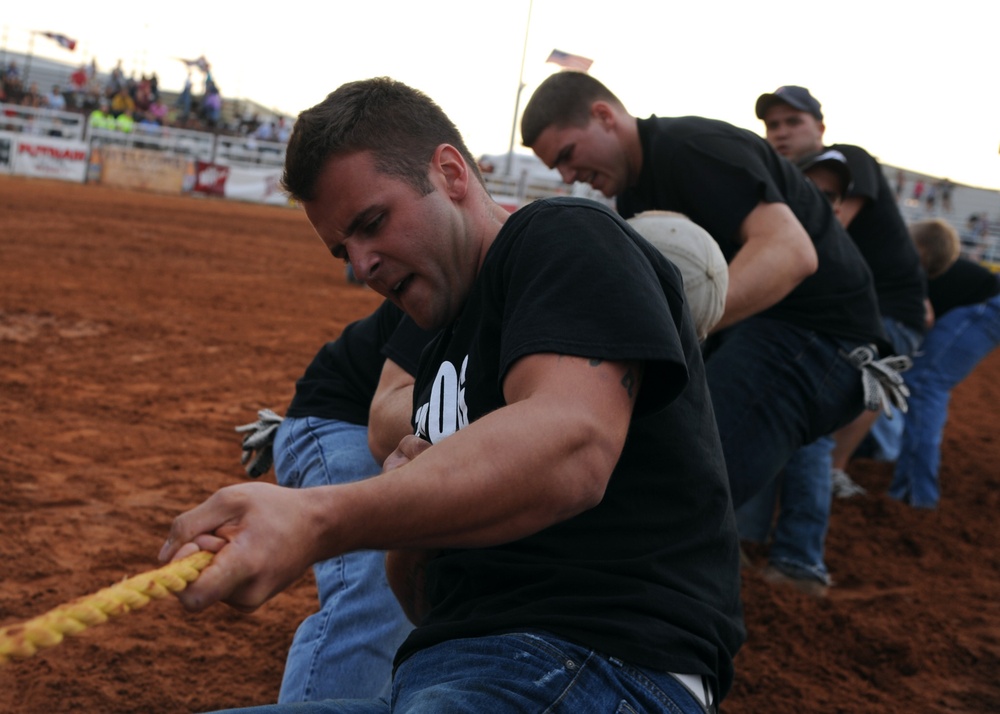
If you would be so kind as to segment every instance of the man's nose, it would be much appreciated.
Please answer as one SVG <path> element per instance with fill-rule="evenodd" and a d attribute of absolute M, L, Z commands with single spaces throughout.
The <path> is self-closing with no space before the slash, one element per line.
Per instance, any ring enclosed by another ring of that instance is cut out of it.
<path fill-rule="evenodd" d="M 350 257 L 353 268 L 357 278 L 365 282 L 374 279 L 380 267 L 381 263 L 379 256 L 375 253 L 367 251 L 355 251 L 358 255 L 352 254 Z"/>

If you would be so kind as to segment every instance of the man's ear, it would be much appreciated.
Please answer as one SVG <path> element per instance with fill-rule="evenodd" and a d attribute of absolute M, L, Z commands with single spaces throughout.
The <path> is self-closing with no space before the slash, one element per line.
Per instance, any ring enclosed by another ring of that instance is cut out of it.
<path fill-rule="evenodd" d="M 591 105 L 590 112 L 591 118 L 597 121 L 604 130 L 613 128 L 615 126 L 617 119 L 614 109 L 609 103 L 601 100 L 597 100 Z"/>
<path fill-rule="evenodd" d="M 441 183 L 439 187 L 443 189 L 447 195 L 454 199 L 463 199 L 467 192 L 472 173 L 469 166 L 461 152 L 450 144 L 440 144 L 435 151 L 431 163 L 432 176 L 437 176 Z"/>

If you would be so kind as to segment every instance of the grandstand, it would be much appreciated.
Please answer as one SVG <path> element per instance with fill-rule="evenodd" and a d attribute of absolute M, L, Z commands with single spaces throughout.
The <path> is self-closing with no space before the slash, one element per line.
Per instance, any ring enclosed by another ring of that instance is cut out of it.
<path fill-rule="evenodd" d="M 70 76 L 79 66 L 37 55 L 28 56 L 22 53 L 0 49 L 0 68 L 6 68 L 12 60 L 24 74 L 23 81 L 27 86 L 35 82 L 41 91 L 46 92 L 54 85 L 59 85 L 67 96 L 67 101 L 72 101 L 71 93 L 67 91 L 71 85 Z M 269 108 L 249 98 L 226 98 L 223 105 L 223 131 L 238 132 L 241 121 L 246 117 L 253 116 L 278 118 L 283 116 L 290 121 L 295 117 L 288 116 L 273 108 Z M 179 95 L 177 91 L 161 88 L 160 92 L 163 102 L 169 107 L 174 106 Z M 100 86 L 107 86 L 111 79 L 110 72 L 98 69 L 97 76 Z"/>

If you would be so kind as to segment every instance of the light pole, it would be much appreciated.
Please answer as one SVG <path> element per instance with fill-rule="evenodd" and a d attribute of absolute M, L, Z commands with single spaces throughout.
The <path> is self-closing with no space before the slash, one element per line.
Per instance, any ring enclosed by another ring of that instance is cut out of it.
<path fill-rule="evenodd" d="M 530 25 L 533 0 L 529 0 L 528 16 L 526 25 L 518 85 L 515 102 L 514 113 L 506 162 L 505 175 L 510 176 L 512 172 L 514 145 L 519 108 L 520 97 L 524 88 L 523 77 Z"/>

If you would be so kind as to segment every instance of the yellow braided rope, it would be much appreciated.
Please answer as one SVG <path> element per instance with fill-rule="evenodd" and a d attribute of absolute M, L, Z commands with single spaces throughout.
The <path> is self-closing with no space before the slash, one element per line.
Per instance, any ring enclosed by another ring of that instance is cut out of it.
<path fill-rule="evenodd" d="M 101 590 L 91 595 L 75 599 L 26 622 L 0 629 L 0 666 L 12 660 L 29 657 L 39 649 L 59 644 L 66 635 L 75 635 L 90 627 L 107 621 L 109 617 L 115 617 L 145 606 L 152 599 L 161 599 L 173 592 L 179 592 L 196 579 L 212 559 L 213 553 L 206 551 L 199 552 L 155 570 L 143 573 Z"/>

